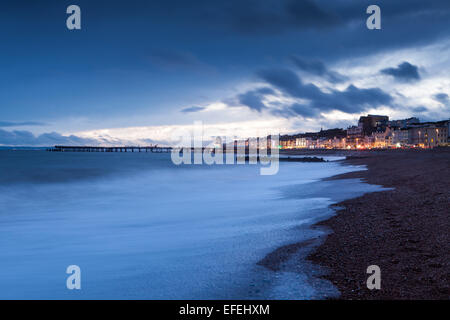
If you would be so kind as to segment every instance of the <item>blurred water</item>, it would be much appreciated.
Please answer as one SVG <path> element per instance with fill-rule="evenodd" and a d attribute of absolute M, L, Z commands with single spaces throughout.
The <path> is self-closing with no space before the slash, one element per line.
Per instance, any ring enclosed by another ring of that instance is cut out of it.
<path fill-rule="evenodd" d="M 281 163 L 279 173 L 273 176 L 261 176 L 257 165 L 187 166 L 176 166 L 171 163 L 169 154 L 133 153 L 51 153 L 43 151 L 8 151 L 0 150 L 0 299 L 244 299 L 248 298 L 295 299 L 307 299 L 336 294 L 335 289 L 328 283 L 311 277 L 311 267 L 307 262 L 295 261 L 296 272 L 270 271 L 256 263 L 278 247 L 318 236 L 322 231 L 308 229 L 311 224 L 332 214 L 328 207 L 332 202 L 378 189 L 354 180 L 332 181 L 318 181 L 322 178 L 358 169 L 334 163 Z M 67 290 L 66 285 L 66 267 L 74 264 L 80 266 L 82 276 L 82 290 Z"/>

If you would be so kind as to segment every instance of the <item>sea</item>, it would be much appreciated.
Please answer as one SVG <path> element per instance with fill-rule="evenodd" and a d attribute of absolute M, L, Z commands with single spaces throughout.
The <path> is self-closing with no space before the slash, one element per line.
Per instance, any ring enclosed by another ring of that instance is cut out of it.
<path fill-rule="evenodd" d="M 365 169 L 365 167 L 344 165 L 339 157 L 325 157 L 327 162 L 308 163 L 298 162 L 282 162 L 276 175 L 260 175 L 260 164 L 220 165 L 174 165 L 169 153 L 107 153 L 47 152 L 43 150 L 0 150 L 0 299 L 319 299 L 338 296 L 339 292 L 331 283 L 320 277 L 328 271 L 309 262 L 306 257 L 331 231 L 313 225 L 336 214 L 331 204 L 369 192 L 380 191 L 381 187 L 363 183 L 359 179 L 329 180 L 324 178 L 348 172 Z M 267 266 L 263 260 L 281 247 L 303 242 L 308 244 L 286 256 L 274 267 Z M 68 285 L 72 272 L 69 266 L 78 266 L 80 289 L 71 289 Z"/>

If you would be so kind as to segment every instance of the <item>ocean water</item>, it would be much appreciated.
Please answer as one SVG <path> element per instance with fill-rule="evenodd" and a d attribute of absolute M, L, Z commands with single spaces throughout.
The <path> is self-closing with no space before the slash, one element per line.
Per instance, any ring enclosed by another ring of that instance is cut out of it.
<path fill-rule="evenodd" d="M 323 236 L 327 231 L 309 227 L 334 213 L 328 206 L 334 202 L 381 189 L 356 180 L 322 181 L 325 177 L 365 168 L 345 166 L 335 161 L 324 163 L 307 163 L 281 162 L 278 174 L 271 176 L 260 176 L 258 165 L 172 165 L 169 154 L 135 153 L 51 153 L 43 151 L 16 151 L 0 150 L 0 299 L 307 299 L 320 298 L 339 294 L 331 284 L 317 277 L 325 271 L 303 259 L 311 248 L 300 249 L 274 271 L 257 263 L 281 246 Z M 66 285 L 68 265 L 78 265 L 81 270 L 81 290 L 68 290 Z"/>

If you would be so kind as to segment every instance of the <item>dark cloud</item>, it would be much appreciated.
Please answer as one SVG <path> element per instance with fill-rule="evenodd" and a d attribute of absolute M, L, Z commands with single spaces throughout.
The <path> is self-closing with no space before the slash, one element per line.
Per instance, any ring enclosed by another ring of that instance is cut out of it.
<path fill-rule="evenodd" d="M 317 1 L 309 0 L 305 0 L 301 1 L 295 0 L 287 0 L 285 7 L 288 14 L 292 19 L 294 25 L 302 27 L 307 27 L 311 26 L 318 27 L 328 27 L 333 26 L 341 22 L 337 15 L 333 14 L 328 10 L 326 6 L 318 6 Z"/>
<path fill-rule="evenodd" d="M 239 104 L 244 105 L 250 108 L 250 109 L 255 110 L 259 112 L 266 108 L 266 107 L 262 101 L 263 97 L 266 95 L 275 94 L 275 92 L 270 88 L 265 87 L 267 88 L 261 88 L 249 91 L 245 93 L 238 95 L 237 97 Z"/>
<path fill-rule="evenodd" d="M 0 127 L 7 127 L 26 126 L 42 126 L 46 125 L 45 123 L 32 121 L 20 122 L 1 121 L 0 122 Z"/>
<path fill-rule="evenodd" d="M 224 27 L 248 33 L 256 33 L 279 32 L 294 29 L 343 26 L 357 21 L 361 21 L 361 26 L 365 26 L 366 8 L 374 2 L 370 0 L 351 1 L 347 0 L 232 0 L 225 1 L 195 0 L 188 1 L 182 0 L 149 1 L 139 0 L 127 0 L 131 4 L 124 7 L 122 1 L 110 2 L 108 10 L 126 15 L 133 16 L 157 17 L 161 20 L 170 20 L 179 23 L 187 21 L 191 24 L 197 24 L 211 28 Z M 431 0 L 427 2 L 420 0 L 408 0 L 408 5 L 405 5 L 404 0 L 378 0 L 376 4 L 381 7 L 383 18 L 393 18 L 392 22 L 401 17 L 406 17 L 410 21 L 412 17 L 423 16 L 428 17 L 439 12 L 441 17 L 450 10 L 449 0 Z M 418 25 L 422 21 L 412 21 Z"/>
<path fill-rule="evenodd" d="M 446 105 L 450 104 L 450 98 L 448 94 L 444 93 L 440 93 L 433 95 L 433 99 L 434 99 L 444 105 Z"/>
<path fill-rule="evenodd" d="M 292 105 L 288 108 L 295 114 L 300 115 L 307 118 L 312 118 L 318 116 L 319 113 L 317 109 L 312 108 L 308 106 L 296 103 Z"/>
<path fill-rule="evenodd" d="M 337 72 L 329 70 L 323 62 L 318 60 L 309 60 L 296 56 L 292 56 L 291 59 L 296 66 L 301 70 L 309 73 L 323 78 L 332 83 L 337 83 L 342 82 L 347 80 L 347 77 L 342 75 Z"/>
<path fill-rule="evenodd" d="M 308 107 L 317 110 L 317 112 L 324 111 L 338 110 L 348 113 L 359 113 L 371 107 L 390 104 L 392 101 L 392 97 L 379 88 L 359 88 L 353 85 L 348 86 L 344 91 L 329 89 L 329 92 L 325 92 L 313 84 L 304 84 L 298 76 L 292 71 L 285 69 L 269 69 L 258 72 L 259 77 L 284 93 L 293 97 L 302 99 L 309 100 Z M 296 110 L 300 112 L 300 115 L 311 114 L 312 110 L 307 110 L 303 107 L 296 106 Z"/>
<path fill-rule="evenodd" d="M 383 105 L 387 105 L 392 102 L 392 98 L 390 95 L 379 88 L 363 88 L 361 89 L 353 85 L 349 85 L 345 91 L 339 91 L 333 90 L 331 94 L 328 95 L 330 106 L 336 103 L 342 107 L 336 109 L 344 112 L 355 113 L 359 112 L 371 107 L 377 107 Z"/>
<path fill-rule="evenodd" d="M 21 130 L 7 131 L 0 128 L 0 145 L 11 146 L 51 146 L 59 144 L 76 145 L 98 145 L 98 141 L 91 139 L 87 139 L 72 135 L 68 136 L 62 136 L 61 134 L 54 132 L 50 133 L 46 133 L 36 136 L 31 133 L 32 132 Z"/>
<path fill-rule="evenodd" d="M 396 47 L 429 40 L 446 34 L 445 29 L 448 25 L 448 19 L 450 15 L 450 2 L 446 0 L 431 0 L 427 2 L 420 0 L 409 0 L 407 5 L 401 0 L 378 0 L 376 4 L 382 8 L 382 27 L 389 27 L 389 32 L 375 33 L 368 30 L 365 25 L 367 16 L 365 8 L 374 3 L 370 0 L 351 1 L 345 0 L 232 0 L 225 1 L 195 0 L 190 1 L 178 0 L 167 0 L 162 3 L 158 2 L 150 2 L 148 10 L 158 15 L 164 14 L 166 18 L 176 19 L 177 23 L 184 24 L 188 22 L 202 28 L 214 31 L 225 30 L 246 35 L 271 35 L 296 31 L 307 31 L 314 30 L 331 32 L 328 36 L 321 33 L 322 44 L 321 48 L 325 48 L 325 55 L 334 55 L 343 49 L 345 56 L 353 55 L 356 48 L 371 54 L 375 50 L 381 50 L 387 47 Z M 309 45 L 317 45 L 317 37 L 302 37 L 302 42 Z M 312 51 L 317 54 L 317 49 Z"/>
<path fill-rule="evenodd" d="M 312 84 L 306 85 L 303 84 L 298 76 L 293 72 L 287 69 L 266 69 L 260 71 L 257 73 L 260 78 L 289 95 L 300 98 L 314 99 L 321 96 L 321 92 L 319 88 Z"/>
<path fill-rule="evenodd" d="M 67 44 L 72 50 L 65 50 L 61 43 L 67 38 L 54 24 L 60 19 L 55 1 L 46 0 L 29 10 L 12 1 L 2 4 L 3 44 L 9 50 L 0 50 L 1 71 L 4 75 L 0 97 L 3 105 L 15 106 L 10 108 L 0 108 L 0 118 L 9 119 L 70 117 L 81 118 L 103 115 L 106 109 L 113 116 L 123 119 L 131 113 L 141 112 L 136 93 L 146 94 L 158 103 L 151 103 L 152 113 L 168 112 L 166 105 L 179 106 L 186 97 L 199 95 L 202 91 L 219 92 L 218 88 L 241 80 L 261 67 L 269 66 L 295 53 L 306 59 L 319 59 L 329 65 L 338 61 L 345 62 L 352 58 L 381 53 L 389 56 L 395 49 L 408 48 L 407 54 L 430 44 L 445 45 L 449 38 L 450 0 L 376 0 L 382 11 L 382 31 L 368 30 L 365 25 L 367 5 L 374 4 L 371 0 L 350 1 L 346 0 L 230 0 L 225 1 L 191 0 L 146 1 L 142 0 L 114 1 L 83 1 L 82 9 L 88 12 L 83 21 L 88 27 L 89 41 L 84 37 L 75 37 L 75 43 Z M 195 73 L 206 63 L 217 69 L 220 76 L 216 79 L 180 77 L 180 72 Z M 303 67 L 319 75 L 324 74 L 333 81 L 319 64 Z M 68 91 L 77 93 L 71 100 L 66 97 Z M 46 43 L 37 52 L 34 43 Z M 23 91 L 23 78 L 31 84 Z M 24 19 L 24 15 L 33 15 L 38 19 Z M 249 99 L 244 99 L 250 106 L 257 106 Z M 323 99 L 323 93 L 310 89 Z M 99 97 L 104 104 L 95 104 Z M 33 28 L 42 32 L 28 32 Z M 61 56 L 61 49 L 68 53 Z M 71 73 L 78 77 L 66 77 Z"/>
<path fill-rule="evenodd" d="M 418 67 L 409 63 L 409 62 L 405 61 L 397 66 L 396 68 L 390 68 L 382 69 L 380 72 L 384 74 L 393 76 L 396 79 L 400 81 L 415 81 L 420 80 L 420 76 L 418 71 Z"/>
<path fill-rule="evenodd" d="M 412 108 L 412 111 L 418 113 L 420 113 L 428 111 L 429 110 L 425 107 L 423 106 L 420 106 Z"/>
<path fill-rule="evenodd" d="M 209 27 L 222 27 L 236 31 L 245 34 L 271 34 L 283 32 L 292 29 L 300 29 L 321 28 L 333 26 L 341 22 L 337 16 L 329 12 L 325 6 L 320 6 L 315 0 L 268 0 L 262 1 L 258 0 L 220 1 L 201 0 L 199 1 L 189 2 L 190 9 L 185 8 L 186 4 L 177 10 L 191 10 L 195 7 L 196 11 L 193 17 L 197 17 L 196 21 L 201 21 L 208 24 Z"/>
<path fill-rule="evenodd" d="M 195 106 L 190 106 L 192 107 L 188 107 L 181 110 L 180 111 L 184 113 L 192 113 L 201 111 L 205 109 L 205 107 Z"/>
<path fill-rule="evenodd" d="M 285 117 L 285 118 L 294 117 L 300 116 L 304 118 L 314 118 L 318 116 L 320 114 L 318 109 L 310 108 L 312 107 L 302 104 L 296 103 L 292 104 L 292 105 L 278 109 L 272 110 L 271 113 L 275 115 Z"/>

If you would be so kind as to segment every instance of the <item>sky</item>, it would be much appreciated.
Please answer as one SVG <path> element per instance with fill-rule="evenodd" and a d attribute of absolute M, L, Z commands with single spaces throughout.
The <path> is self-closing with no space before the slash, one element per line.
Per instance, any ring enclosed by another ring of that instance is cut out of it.
<path fill-rule="evenodd" d="M 43 146 L 58 144 L 173 144 L 175 132 L 180 129 L 189 130 L 201 124 L 215 135 L 232 133 L 238 137 L 261 136 L 271 133 L 287 134 L 353 125 L 362 114 L 385 114 L 394 119 L 416 116 L 425 121 L 448 119 L 450 108 L 450 0 L 382 0 L 378 1 L 352 0 L 192 0 L 188 1 L 168 0 L 120 0 L 22 1 L 4 0 L 0 12 L 0 145 Z M 81 8 L 81 30 L 69 30 L 66 26 L 66 8 L 73 3 Z M 381 7 L 381 30 L 368 30 L 366 8 L 373 3 Z"/>

